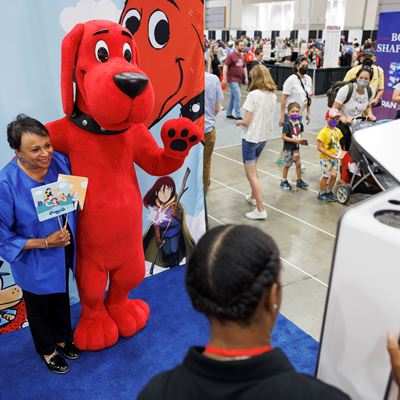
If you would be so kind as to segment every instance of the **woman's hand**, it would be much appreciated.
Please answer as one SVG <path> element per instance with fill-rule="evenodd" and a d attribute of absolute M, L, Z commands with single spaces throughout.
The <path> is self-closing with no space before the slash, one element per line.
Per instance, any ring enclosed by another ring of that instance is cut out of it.
<path fill-rule="evenodd" d="M 68 246 L 71 242 L 71 237 L 69 231 L 65 229 L 61 230 L 59 230 L 54 232 L 47 237 L 47 244 L 49 248 L 53 248 L 64 247 Z"/>
<path fill-rule="evenodd" d="M 281 126 L 281 128 L 284 124 L 284 116 L 281 116 L 279 120 L 279 126 Z"/>
<path fill-rule="evenodd" d="M 307 125 L 309 125 L 311 120 L 311 115 L 309 111 L 307 111 L 306 117 L 306 121 Z"/>
<path fill-rule="evenodd" d="M 352 123 L 353 119 L 353 117 L 347 117 L 343 116 L 338 119 L 344 124 L 348 124 Z"/>
<path fill-rule="evenodd" d="M 392 370 L 392 374 L 393 378 L 397 384 L 398 385 L 400 385 L 400 350 L 398 342 L 394 333 L 390 331 L 387 335 L 387 347 L 390 358 Z"/>
<path fill-rule="evenodd" d="M 371 121 L 376 121 L 376 118 L 372 113 L 367 115 L 367 119 Z"/>

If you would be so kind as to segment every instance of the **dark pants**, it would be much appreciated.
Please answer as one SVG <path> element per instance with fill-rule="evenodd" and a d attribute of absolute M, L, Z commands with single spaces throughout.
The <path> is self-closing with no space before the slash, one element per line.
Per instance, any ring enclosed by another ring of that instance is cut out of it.
<path fill-rule="evenodd" d="M 352 135 L 349 124 L 344 124 L 341 122 L 340 121 L 337 127 L 342 132 L 343 136 L 341 140 L 340 139 L 340 144 L 343 150 L 349 151 L 352 139 Z"/>
<path fill-rule="evenodd" d="M 55 349 L 56 343 L 60 343 L 72 340 L 72 335 L 68 286 L 68 271 L 70 266 L 72 266 L 73 246 L 71 245 L 65 249 L 66 265 L 66 292 L 43 295 L 39 295 L 23 290 L 30 330 L 34 343 L 37 352 L 42 355 L 50 355 Z"/>

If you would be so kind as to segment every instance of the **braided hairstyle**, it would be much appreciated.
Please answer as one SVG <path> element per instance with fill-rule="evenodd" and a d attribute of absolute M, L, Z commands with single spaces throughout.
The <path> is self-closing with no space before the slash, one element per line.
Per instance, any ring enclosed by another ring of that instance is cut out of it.
<path fill-rule="evenodd" d="M 186 276 L 186 286 L 194 308 L 209 317 L 214 317 L 222 321 L 234 321 L 243 325 L 249 325 L 262 297 L 271 287 L 274 283 L 278 283 L 280 267 L 279 252 L 276 244 L 272 238 L 261 230 L 250 226 L 240 225 L 227 225 L 214 228 L 209 231 L 201 238 L 188 261 Z"/>

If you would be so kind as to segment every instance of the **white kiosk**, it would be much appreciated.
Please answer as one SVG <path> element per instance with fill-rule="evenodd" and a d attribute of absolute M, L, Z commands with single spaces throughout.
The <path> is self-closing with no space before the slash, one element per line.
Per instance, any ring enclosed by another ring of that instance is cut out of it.
<path fill-rule="evenodd" d="M 386 346 L 386 333 L 392 329 L 400 335 L 400 186 L 394 188 L 363 201 L 344 212 L 339 222 L 323 324 L 317 370 L 317 377 L 326 382 L 338 387 L 347 393 L 355 400 L 372 400 L 397 399 L 397 389 L 391 383 L 390 374 L 391 368 Z M 400 119 L 356 132 L 354 138 L 368 156 L 380 164 L 396 181 L 400 183 Z"/>

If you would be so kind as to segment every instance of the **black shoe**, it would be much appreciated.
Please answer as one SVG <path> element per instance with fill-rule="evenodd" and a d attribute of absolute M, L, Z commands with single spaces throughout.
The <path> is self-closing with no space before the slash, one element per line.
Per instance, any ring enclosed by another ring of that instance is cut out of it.
<path fill-rule="evenodd" d="M 237 119 L 232 115 L 226 115 L 226 118 L 231 119 Z"/>
<path fill-rule="evenodd" d="M 56 354 L 47 362 L 44 356 L 40 355 L 47 367 L 51 372 L 59 374 L 64 374 L 68 372 L 69 371 L 69 367 L 65 360 L 58 354 Z"/>
<path fill-rule="evenodd" d="M 235 120 L 242 120 L 242 117 L 234 117 Z"/>
<path fill-rule="evenodd" d="M 63 347 L 56 345 L 57 351 L 62 354 L 67 358 L 73 360 L 79 358 L 80 354 L 80 352 L 78 348 L 71 342 L 65 342 L 65 346 Z"/>

